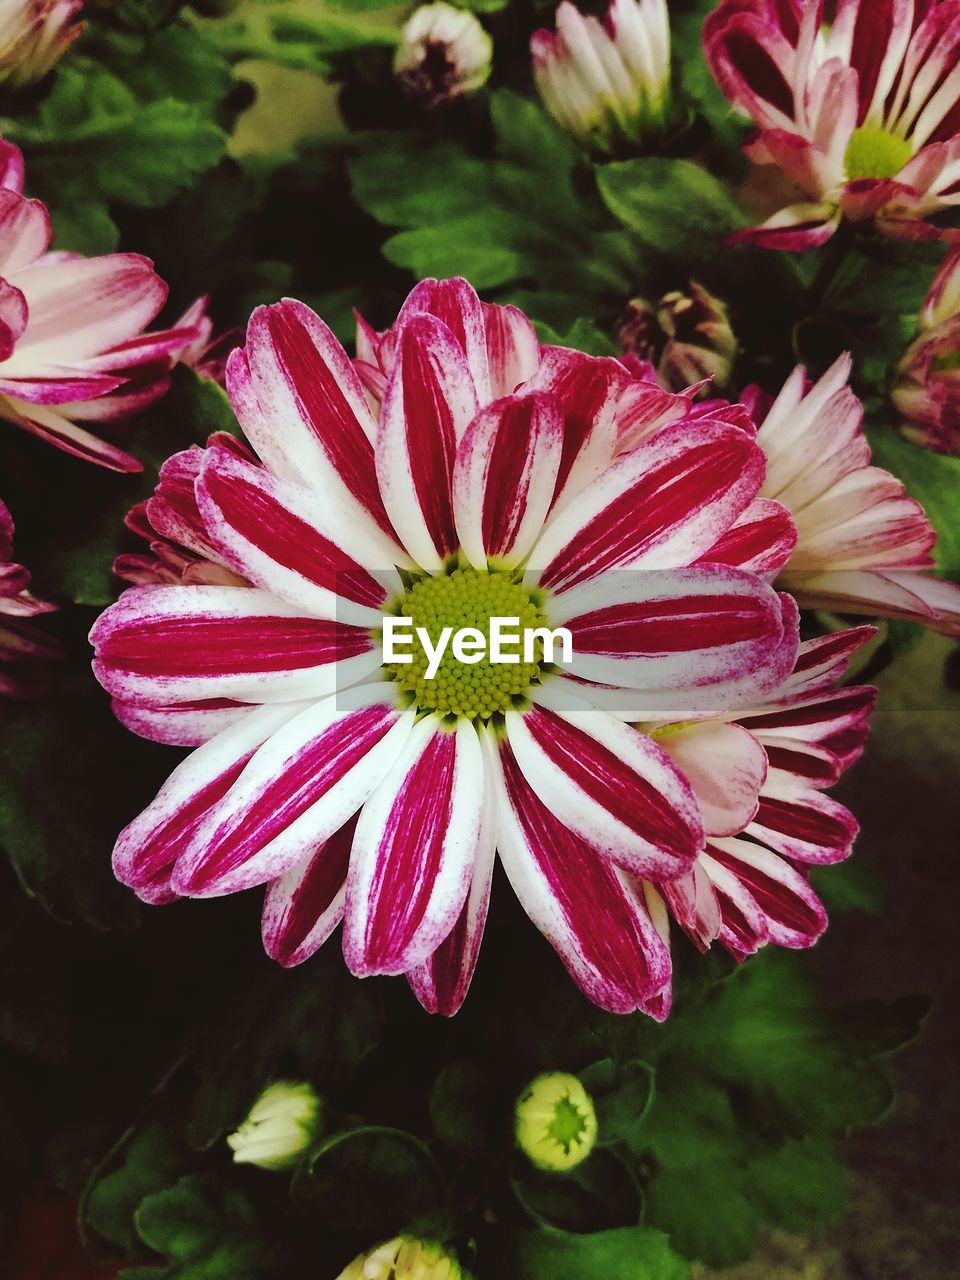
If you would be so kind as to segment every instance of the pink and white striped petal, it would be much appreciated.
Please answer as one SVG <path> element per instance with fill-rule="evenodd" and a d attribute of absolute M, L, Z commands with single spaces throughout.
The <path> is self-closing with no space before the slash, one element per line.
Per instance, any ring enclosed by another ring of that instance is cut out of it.
<path fill-rule="evenodd" d="M 486 571 L 488 558 L 509 565 L 521 564 L 541 531 L 554 494 L 563 443 L 563 418 L 553 397 L 535 393 L 506 397 L 481 410 L 467 428 L 457 451 L 453 474 L 453 509 L 461 548 L 475 568 Z"/>
<path fill-rule="evenodd" d="M 826 911 L 806 879 L 784 859 L 749 841 L 738 839 L 711 839 L 703 859 L 704 869 L 721 897 L 721 916 L 732 925 L 732 915 L 724 898 L 752 919 L 754 913 L 746 906 L 745 894 L 764 919 L 763 940 L 789 948 L 804 948 L 813 945 L 828 926 Z M 742 954 L 743 942 L 741 930 L 735 952 Z M 721 928 L 721 938 L 729 944 L 730 939 Z"/>
<path fill-rule="evenodd" d="M 525 912 L 558 953 L 576 985 L 594 1003 L 610 1012 L 631 1013 L 659 994 L 669 985 L 671 971 L 669 950 L 651 920 L 639 885 L 565 825 L 548 801 L 544 803 L 532 787 L 508 743 L 500 745 L 495 782 L 498 793 L 498 847 L 506 874 Z"/>
<path fill-rule="evenodd" d="M 229 790 L 255 752 L 270 736 L 304 710 L 303 703 L 291 703 L 280 706 L 254 709 L 189 755 L 172 773 L 152 803 L 119 834 L 113 853 L 114 874 L 147 902 L 169 901 L 179 895 L 171 886 L 172 869 L 211 810 Z"/>
<path fill-rule="evenodd" d="M 738 724 L 710 723 L 669 728 L 656 733 L 656 741 L 667 754 L 691 786 L 701 808 L 705 830 L 710 837 L 736 835 L 746 827 L 758 810 L 760 792 L 767 775 L 767 757 L 763 747 L 756 737 Z"/>
<path fill-rule="evenodd" d="M 76 405 L 61 406 L 63 411 L 12 399 L 5 402 L 0 401 L 0 415 L 30 433 L 70 455 L 114 471 L 127 474 L 138 473 L 144 469 L 141 462 L 116 446 L 93 435 L 69 419 L 66 414 L 75 411 Z M 94 403 L 106 403 L 105 399 Z"/>
<path fill-rule="evenodd" d="M 248 326 L 245 348 L 232 352 L 227 364 L 227 387 L 236 414 L 256 452 L 276 475 L 324 492 L 345 488 L 344 500 L 352 497 L 352 519 L 363 522 L 371 521 L 391 537 L 392 532 L 377 485 L 374 452 L 376 429 L 360 380 L 347 354 L 327 326 L 304 303 L 286 300 L 254 311 Z"/>
<path fill-rule="evenodd" d="M 535 375 L 540 362 L 540 345 L 532 324 L 517 307 L 481 303 L 484 324 L 490 382 L 490 394 L 494 399 L 511 394 Z"/>
<path fill-rule="evenodd" d="M 437 717 L 427 717 L 416 725 L 383 781 L 365 804 L 357 825 L 347 884 L 344 949 L 347 966 L 360 977 L 379 973 L 401 974 L 426 962 L 455 927 L 469 892 L 480 838 L 484 807 L 484 765 L 477 729 L 461 718 L 453 730 L 445 729 Z"/>
<path fill-rule="evenodd" d="M 553 814 L 591 847 L 635 875 L 666 880 L 685 873 L 704 844 L 703 820 L 692 789 L 664 752 L 650 737 L 567 693 L 541 689 L 528 712 L 510 711 L 505 716 L 507 738 L 512 753 L 530 787 Z"/>
<path fill-rule="evenodd" d="M 605 473 L 550 520 L 530 556 L 530 570 L 540 570 L 539 583 L 559 592 L 614 569 L 654 569 L 680 567 L 697 559 L 717 542 L 755 498 L 764 474 L 763 453 L 745 433 L 728 424 L 694 421 L 665 427 L 658 435 L 616 460 Z"/>
<path fill-rule="evenodd" d="M 789 571 L 781 575 L 780 584 L 792 593 L 803 607 L 835 609 L 839 612 L 876 617 L 892 617 L 921 622 L 930 629 L 951 636 L 960 635 L 960 586 L 920 570 L 882 570 L 852 569 L 814 573 L 795 573 Z"/>
<path fill-rule="evenodd" d="M 147 706 L 136 702 L 130 703 L 114 698 L 112 708 L 119 721 L 131 731 L 148 740 L 179 746 L 199 746 L 239 721 L 256 709 L 255 704 L 226 699 L 217 699 L 164 706 Z"/>
<path fill-rule="evenodd" d="M 356 814 L 300 864 L 272 882 L 266 891 L 262 915 L 262 937 L 267 954 L 285 967 L 292 967 L 305 961 L 321 947 L 344 917 L 347 873 L 357 820 Z"/>
<path fill-rule="evenodd" d="M 823 865 L 841 861 L 850 855 L 859 827 L 852 814 L 841 804 L 800 780 L 790 773 L 770 767 L 756 816 L 743 832 L 786 857 L 806 864 Z"/>
<path fill-rule="evenodd" d="M 392 329 L 391 337 L 397 338 L 410 318 L 417 313 L 431 315 L 441 322 L 458 343 L 465 356 L 479 406 L 487 405 L 497 394 L 508 394 L 513 391 L 493 393 L 492 389 L 487 334 L 489 308 L 482 303 L 472 286 L 462 276 L 443 280 L 428 278 L 420 281 L 407 296 Z M 391 358 L 396 359 L 396 347 Z"/>
<path fill-rule="evenodd" d="M 44 252 L 50 240 L 50 220 L 46 209 L 40 201 L 25 199 L 19 191 L 3 187 L 0 191 L 0 273 L 7 279 L 33 264 Z"/>
<path fill-rule="evenodd" d="M 97 651 L 93 667 L 101 683 L 114 698 L 156 706 L 216 697 L 256 702 L 273 702 L 308 696 L 323 697 L 372 673 L 379 663 L 379 655 L 367 630 L 309 616 L 267 592 L 236 587 L 162 585 L 129 589 L 98 620 L 89 636 Z"/>
<path fill-rule="evenodd" d="M 276 879 L 300 864 L 354 815 L 394 764 L 411 730 L 414 712 L 397 709 L 393 685 L 373 683 L 313 704 L 289 722 L 257 751 L 233 786 L 209 814 L 178 861 L 173 878 L 174 888 L 183 895 L 203 897 L 225 895 Z"/>
<path fill-rule="evenodd" d="M 389 590 L 402 591 L 399 576 L 391 569 L 396 560 L 391 545 L 378 529 L 351 526 L 349 512 L 343 509 L 334 490 L 321 505 L 309 490 L 272 476 L 266 470 L 217 447 L 205 450 L 195 495 L 207 537 L 223 561 L 243 577 L 313 615 L 371 628 L 377 625 Z M 370 572 L 389 565 L 389 574 Z"/>
<path fill-rule="evenodd" d="M 797 530 L 789 510 L 781 503 L 763 498 L 756 498 L 743 512 L 714 545 L 700 557 L 702 562 L 728 565 L 746 570 L 771 581 L 787 564 L 797 544 Z"/>
<path fill-rule="evenodd" d="M 453 505 L 453 473 L 458 444 L 478 409 L 477 395 L 467 358 L 460 343 L 442 322 L 430 314 L 413 313 L 399 331 L 395 360 L 385 391 L 376 446 L 376 470 L 385 506 L 403 545 L 421 568 L 435 571 L 458 547 Z"/>

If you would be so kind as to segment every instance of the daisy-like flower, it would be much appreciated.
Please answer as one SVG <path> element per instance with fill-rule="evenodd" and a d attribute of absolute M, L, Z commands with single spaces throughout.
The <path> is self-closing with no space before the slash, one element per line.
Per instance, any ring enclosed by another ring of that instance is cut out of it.
<path fill-rule="evenodd" d="M 585 17 L 569 0 L 565 0 L 556 11 L 556 32 L 541 29 L 533 33 L 530 44 L 534 77 L 542 102 L 559 125 L 587 148 L 606 155 L 639 142 L 662 126 L 669 110 L 670 68 L 670 29 L 665 0 L 612 0 L 603 23 L 591 16 Z"/>
<path fill-rule="evenodd" d="M 84 0 L 7 0 L 0 9 L 0 83 L 13 88 L 19 88 L 42 79 L 80 35 L 83 28 L 79 17 Z"/>
<path fill-rule="evenodd" d="M 29 590 L 30 572 L 12 560 L 14 525 L 7 506 L 0 500 L 0 698 L 24 699 L 41 694 L 48 681 L 48 663 L 60 656 L 61 650 L 57 642 L 44 634 L 33 620 L 39 616 L 56 610 L 56 606 L 37 598 Z"/>
<path fill-rule="evenodd" d="M 453 1014 L 465 997 L 480 946 L 496 850 L 524 908 L 589 997 L 607 1009 L 629 1012 L 648 1003 L 669 981 L 669 952 L 650 919 L 640 879 L 669 880 L 688 873 L 704 844 L 703 818 L 691 785 L 660 745 L 626 720 L 677 721 L 721 715 L 776 690 L 797 659 L 796 610 L 766 582 L 793 546 L 789 515 L 775 503 L 759 499 L 764 457 L 735 410 L 687 417 L 690 401 L 632 378 L 620 362 L 538 345 L 529 321 L 517 310 L 483 305 L 464 281 L 419 284 L 386 334 L 361 327 L 359 372 L 328 329 L 308 308 L 292 300 L 257 310 L 227 370 L 231 399 L 260 464 L 220 445 L 179 455 L 164 468 L 159 502 L 146 511 L 153 527 L 235 574 L 233 585 L 187 580 L 133 587 L 96 622 L 96 671 L 125 723 L 154 739 L 198 747 L 116 842 L 114 871 L 146 901 L 215 896 L 267 884 L 262 929 L 267 952 L 287 966 L 308 958 L 343 919 L 344 956 L 354 974 L 406 974 L 425 1008 Z M 433 679 L 427 677 L 427 646 L 418 638 L 407 665 L 384 653 L 383 634 L 397 615 L 412 619 L 436 646 L 445 627 L 490 633 L 492 617 L 518 618 L 522 630 L 568 628 L 575 656 L 569 664 L 550 661 L 542 647 L 512 664 L 445 654 Z"/>
<path fill-rule="evenodd" d="M 960 251 L 959 247 L 949 253 L 932 284 L 918 318 L 917 335 L 900 360 L 891 399 L 903 418 L 902 434 L 920 446 L 944 453 L 960 455 Z"/>
<path fill-rule="evenodd" d="M 652 734 L 694 786 L 704 817 L 708 841 L 691 874 L 658 887 L 673 917 L 703 951 L 717 938 L 739 961 L 768 943 L 797 949 L 812 945 L 827 926 L 826 912 L 807 880 L 808 868 L 842 861 L 850 854 L 858 828 L 852 813 L 824 793 L 862 753 L 876 691 L 868 686 L 835 687 L 857 649 L 874 634 L 872 628 L 858 628 L 802 643 L 794 672 L 773 695 L 726 717 L 694 725 L 651 727 Z M 652 902 L 655 920 L 665 916 Z"/>
<path fill-rule="evenodd" d="M 164 304 L 168 290 L 148 259 L 136 254 L 120 253 L 87 258 L 78 254 L 50 251 L 50 219 L 42 202 L 24 197 L 24 167 L 21 152 L 13 145 L 0 141 L 0 417 L 69 453 L 117 471 L 140 471 L 141 464 L 122 450 L 92 434 L 87 425 L 112 425 L 151 405 L 168 386 L 170 358 L 196 339 L 196 329 L 190 326 L 143 334 Z"/>
<path fill-rule="evenodd" d="M 726 0 L 707 17 L 703 31 L 705 54 L 712 73 L 731 103 L 756 123 L 759 132 L 745 149 L 754 163 L 777 166 L 803 192 L 800 200 L 778 211 L 762 225 L 734 236 L 771 248 L 803 250 L 825 243 L 844 219 L 860 223 L 872 220 L 881 233 L 898 238 L 929 238 L 948 233 L 936 228 L 928 219 L 960 203 L 960 3 L 956 0 L 838 0 L 831 22 L 822 0 Z"/>
<path fill-rule="evenodd" d="M 437 106 L 474 91 L 485 83 L 490 73 L 493 46 L 491 38 L 473 13 L 444 3 L 424 5 L 415 10 L 403 28 L 394 61 L 394 72 L 408 95 L 429 106 Z"/>
<path fill-rule="evenodd" d="M 762 493 L 787 507 L 796 525 L 798 542 L 777 582 L 805 607 L 835 609 L 845 613 L 901 618 L 921 622 L 934 630 L 953 635 L 960 634 L 960 588 L 931 573 L 936 536 L 920 504 L 907 496 L 902 482 L 885 470 L 871 465 L 871 450 L 862 429 L 863 406 L 848 384 L 852 360 L 845 354 L 812 386 L 801 366 L 795 369 L 774 401 L 756 387 L 747 388 L 740 398 L 759 427 L 756 438 L 768 461 Z"/>

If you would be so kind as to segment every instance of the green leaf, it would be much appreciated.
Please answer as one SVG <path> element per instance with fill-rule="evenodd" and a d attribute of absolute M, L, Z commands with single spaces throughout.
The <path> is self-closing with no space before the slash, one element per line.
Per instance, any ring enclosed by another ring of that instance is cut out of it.
<path fill-rule="evenodd" d="M 624 1158 L 613 1149 L 597 1147 L 583 1163 L 566 1173 L 553 1173 L 537 1170 L 523 1160 L 511 1186 L 520 1204 L 538 1225 L 579 1233 L 638 1224 L 642 1214 L 642 1195 L 636 1174 Z"/>
<path fill-rule="evenodd" d="M 636 1154 L 642 1154 L 647 1142 L 644 1121 L 653 1102 L 654 1094 L 655 1071 L 648 1063 L 637 1060 L 625 1064 L 618 1073 L 618 1077 L 611 1091 L 595 1098 L 600 1142 L 621 1140 Z"/>
<path fill-rule="evenodd" d="M 687 265 L 710 261 L 718 254 L 723 238 L 731 232 L 747 225 L 747 218 L 726 187 L 701 166 L 691 161 L 658 157 L 646 157 L 600 166 L 597 171 L 598 188 L 608 207 L 646 246 L 662 254 L 682 255 Z"/>
<path fill-rule="evenodd" d="M 257 1231 L 257 1220 L 252 1206 L 240 1192 L 212 1177 L 198 1174 L 183 1178 L 173 1187 L 148 1195 L 136 1213 L 137 1230 L 146 1245 L 167 1259 L 168 1267 L 161 1272 L 149 1271 L 158 1280 L 262 1280 L 271 1260 Z M 147 1270 L 139 1268 L 120 1273 L 126 1280 L 147 1274 Z"/>
<path fill-rule="evenodd" d="M 688 1280 L 690 1267 L 671 1250 L 667 1237 L 661 1232 L 642 1227 L 626 1227 L 585 1235 L 573 1235 L 544 1230 L 522 1234 L 517 1238 L 515 1268 L 509 1274 L 519 1280 L 583 1280 L 587 1277 L 604 1276 L 618 1280 Z"/>
<path fill-rule="evenodd" d="M 495 1140 L 499 1101 L 493 1088 L 489 1065 L 475 1059 L 458 1059 L 446 1064 L 438 1076 L 430 1095 L 429 1106 L 432 1123 L 439 1138 L 449 1149 L 464 1155 L 474 1155 L 487 1149 Z"/>

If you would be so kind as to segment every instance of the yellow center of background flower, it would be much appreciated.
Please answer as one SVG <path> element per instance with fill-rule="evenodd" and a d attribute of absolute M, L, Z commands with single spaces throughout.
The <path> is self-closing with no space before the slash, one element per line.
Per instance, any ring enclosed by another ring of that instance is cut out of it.
<path fill-rule="evenodd" d="M 412 657 L 411 663 L 386 663 L 385 672 L 410 694 L 420 710 L 472 719 L 486 719 L 511 708 L 541 673 L 541 661 L 523 662 L 523 631 L 547 625 L 540 600 L 507 571 L 482 572 L 470 567 L 454 567 L 451 571 L 415 581 L 400 600 L 395 613 L 411 618 L 414 630 L 410 644 L 402 649 Z M 455 634 L 465 628 L 476 628 L 488 641 L 488 651 L 472 665 L 458 659 L 449 643 L 433 679 L 426 678 L 429 656 L 415 633 L 417 627 L 424 628 L 435 646 L 446 626 Z M 503 650 L 520 657 L 519 663 L 491 663 L 489 656 L 490 619 L 494 617 L 519 619 L 519 625 L 510 630 L 519 634 L 521 643 Z M 536 655 L 542 659 L 543 645 L 537 640 Z"/>
<path fill-rule="evenodd" d="M 854 131 L 844 155 L 845 172 L 849 180 L 868 179 L 885 179 L 895 177 L 911 158 L 913 149 L 908 141 L 876 126 L 864 125 Z"/>

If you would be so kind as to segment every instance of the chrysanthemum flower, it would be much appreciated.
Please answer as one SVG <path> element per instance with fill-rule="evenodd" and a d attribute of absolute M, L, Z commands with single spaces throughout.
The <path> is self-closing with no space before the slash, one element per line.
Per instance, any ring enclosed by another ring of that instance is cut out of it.
<path fill-rule="evenodd" d="M 660 745 L 625 720 L 676 721 L 716 716 L 770 694 L 793 667 L 797 652 L 796 609 L 766 584 L 793 544 L 787 512 L 759 495 L 764 455 L 732 411 L 686 417 L 690 401 L 632 379 L 619 362 L 537 345 L 529 322 L 516 310 L 482 305 L 465 281 L 426 282 L 414 289 L 394 327 L 381 336 L 365 329 L 360 351 L 369 391 L 333 334 L 303 304 L 290 301 L 258 310 L 228 368 L 229 394 L 261 466 L 220 445 L 172 459 L 149 522 L 201 557 L 207 550 L 235 575 L 235 585 L 188 582 L 132 587 L 95 624 L 96 672 L 127 724 L 158 740 L 199 746 L 116 843 L 115 873 L 148 901 L 214 896 L 266 884 L 263 935 L 268 952 L 285 965 L 304 961 L 344 921 L 343 952 L 354 974 L 405 973 L 426 1008 L 452 1014 L 469 986 L 485 921 L 495 849 L 522 904 L 589 997 L 612 1011 L 640 1008 L 669 982 L 669 955 L 649 916 L 639 879 L 668 880 L 688 873 L 704 844 L 703 819 L 690 784 Z M 518 617 L 524 626 L 568 627 L 576 656 L 570 665 L 551 664 L 540 651 L 514 665 L 446 658 L 432 681 L 419 642 L 408 665 L 386 662 L 381 643 L 386 617 L 410 616 L 436 641 L 444 625 L 489 631 L 491 617 Z"/>
<path fill-rule="evenodd" d="M 171 356 L 196 339 L 193 327 L 141 333 L 162 308 L 168 290 L 148 259 L 135 254 L 120 253 L 88 258 L 74 253 L 50 252 L 50 219 L 42 203 L 23 196 L 24 170 L 22 153 L 9 143 L 0 142 L 0 417 L 74 455 L 118 471 L 139 471 L 142 464 L 115 446 L 96 437 L 83 424 L 114 424 L 149 406 L 166 391 Z"/>
<path fill-rule="evenodd" d="M 82 31 L 82 24 L 79 17 L 84 0 L 7 0 L 0 9 L 0 83 L 17 88 L 36 82 L 48 73 Z"/>
<path fill-rule="evenodd" d="M 906 618 L 947 634 L 960 634 L 960 588 L 930 573 L 935 564 L 930 552 L 937 538 L 919 503 L 907 497 L 902 482 L 885 470 L 871 465 L 871 450 L 862 429 L 863 406 L 848 385 L 852 361 L 845 354 L 812 386 L 801 366 L 795 369 L 774 401 L 753 386 L 740 397 L 759 426 L 756 439 L 768 459 L 763 494 L 788 507 L 797 528 L 797 544 L 777 582 L 805 607 L 825 607 L 847 613 Z"/>
<path fill-rule="evenodd" d="M 685 290 L 672 290 L 661 297 L 655 308 L 641 299 L 632 300 L 618 328 L 618 336 L 625 351 L 649 362 L 655 369 L 657 381 L 665 388 L 679 392 L 696 383 L 721 391 L 729 384 L 738 346 L 725 304 L 692 279 Z"/>
<path fill-rule="evenodd" d="M 960 202 L 960 3 L 956 0 L 838 0 L 831 22 L 821 0 L 724 0 L 704 23 L 704 50 L 712 73 L 731 103 L 759 126 L 746 152 L 755 163 L 778 166 L 804 197 L 738 237 L 772 248 L 804 250 L 826 242 L 844 218 L 857 222 L 874 221 L 879 232 L 902 239 L 927 238 L 945 234 L 927 220 Z"/>
<path fill-rule="evenodd" d="M 473 13 L 445 3 L 436 3 L 418 7 L 404 25 L 394 60 L 394 72 L 407 94 L 428 106 L 437 106 L 474 91 L 485 83 L 490 73 L 493 46 L 491 38 Z"/>
<path fill-rule="evenodd" d="M 517 1099 L 515 1106 L 514 1126 L 517 1145 L 535 1166 L 545 1171 L 558 1173 L 568 1171 L 583 1162 L 593 1150 L 598 1134 L 597 1118 L 592 1098 L 577 1077 L 563 1072 L 553 1072 L 540 1075 L 528 1085 Z"/>
<path fill-rule="evenodd" d="M 695 725 L 665 726 L 650 731 L 694 786 L 704 817 L 708 841 L 691 874 L 658 887 L 676 920 L 702 950 L 718 939 L 739 960 L 768 943 L 794 948 L 811 946 L 827 926 L 826 912 L 806 878 L 809 867 L 834 863 L 849 856 L 858 828 L 852 813 L 824 793 L 861 754 L 876 693 L 868 686 L 835 687 L 857 649 L 874 634 L 870 627 L 833 634 L 802 644 L 794 672 L 773 695 L 724 718 Z"/>
<path fill-rule="evenodd" d="M 55 611 L 56 606 L 37 598 L 29 590 L 30 572 L 12 560 L 14 525 L 7 506 L 0 500 L 0 697 L 20 699 L 32 697 L 42 692 L 48 677 L 47 664 L 60 656 L 60 648 L 57 642 L 43 633 L 33 620 L 42 614 Z"/>
<path fill-rule="evenodd" d="M 902 434 L 920 446 L 949 454 L 960 455 L 960 249 L 954 249 L 948 255 L 932 284 L 918 318 L 918 333 L 899 363 L 892 399 L 903 418 Z"/>
<path fill-rule="evenodd" d="M 584 17 L 569 0 L 565 0 L 556 11 L 556 33 L 541 28 L 532 35 L 530 43 L 534 78 L 544 105 L 560 126 L 586 147 L 606 155 L 625 145 L 634 145 L 662 126 L 669 108 L 670 68 L 670 29 L 665 0 L 612 0 L 603 23 L 591 16 Z"/>

